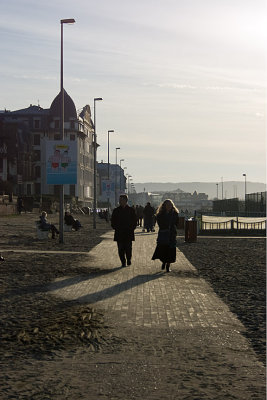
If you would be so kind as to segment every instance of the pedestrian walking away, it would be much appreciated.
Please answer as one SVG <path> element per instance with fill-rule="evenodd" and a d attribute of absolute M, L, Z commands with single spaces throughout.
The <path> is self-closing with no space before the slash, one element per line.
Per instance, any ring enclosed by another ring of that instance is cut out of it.
<path fill-rule="evenodd" d="M 148 202 L 143 211 L 144 217 L 144 229 L 148 230 L 147 231 L 147 232 L 154 231 L 153 222 L 153 218 L 155 211 L 153 207 L 151 206 L 150 202 Z"/>
<path fill-rule="evenodd" d="M 137 226 L 138 226 L 142 227 L 143 213 L 144 207 L 140 205 L 138 206 L 137 204 L 136 208 L 137 218 Z"/>
<path fill-rule="evenodd" d="M 158 224 L 159 228 L 156 248 L 152 257 L 152 260 L 159 259 L 162 263 L 162 270 L 170 271 L 170 264 L 176 262 L 176 238 L 177 230 L 179 219 L 179 211 L 175 206 L 172 200 L 166 199 L 159 207 L 156 213 L 156 220 Z"/>
<path fill-rule="evenodd" d="M 136 214 L 134 209 L 128 205 L 128 196 L 125 194 L 119 196 L 119 207 L 114 209 L 111 218 L 111 226 L 115 231 L 114 235 L 114 239 L 117 243 L 119 257 L 121 261 L 121 266 L 124 267 L 126 266 L 126 261 L 128 266 L 132 265 L 131 264 L 132 252 L 132 243 L 135 239 L 134 233 L 137 223 L 137 219 Z"/>

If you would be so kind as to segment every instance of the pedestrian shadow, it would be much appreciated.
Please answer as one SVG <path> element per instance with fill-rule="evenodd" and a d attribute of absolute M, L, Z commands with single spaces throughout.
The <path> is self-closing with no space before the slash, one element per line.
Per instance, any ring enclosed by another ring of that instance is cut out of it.
<path fill-rule="evenodd" d="M 98 302 L 118 295 L 125 291 L 126 291 L 138 286 L 162 277 L 162 273 L 157 272 L 153 275 L 149 274 L 144 274 L 138 275 L 124 282 L 122 282 L 111 287 L 106 288 L 97 292 L 92 293 L 76 298 L 75 301 L 82 303 L 86 303 L 90 304 Z M 67 304 L 69 302 L 66 302 L 66 306 Z M 73 303 L 73 300 L 70 301 Z"/>
<path fill-rule="evenodd" d="M 62 280 L 51 282 L 45 285 L 41 284 L 26 286 L 21 288 L 17 288 L 7 291 L 0 295 L 0 301 L 6 298 L 10 298 L 19 295 L 24 295 L 42 293 L 46 293 L 51 291 L 63 289 L 69 286 L 75 285 L 85 281 L 91 280 L 104 275 L 115 272 L 121 269 L 121 267 L 114 267 L 116 268 L 101 270 L 95 270 L 86 274 L 78 275 L 69 277 Z"/>

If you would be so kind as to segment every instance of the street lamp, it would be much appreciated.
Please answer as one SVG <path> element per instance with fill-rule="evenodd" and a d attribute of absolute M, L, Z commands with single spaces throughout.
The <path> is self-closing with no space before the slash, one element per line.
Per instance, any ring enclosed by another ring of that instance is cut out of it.
<path fill-rule="evenodd" d="M 115 208 L 117 204 L 117 166 L 118 168 L 117 163 L 117 152 L 120 148 L 121 147 L 117 147 L 115 148 L 116 152 L 116 156 L 115 169 Z"/>
<path fill-rule="evenodd" d="M 218 199 L 218 183 L 216 183 L 217 189 L 217 201 Z"/>
<path fill-rule="evenodd" d="M 124 176 L 124 179 L 127 174 L 125 174 L 125 169 L 126 171 L 127 167 L 124 167 L 123 170 L 123 178 Z M 124 188 L 124 190 L 127 190 L 127 178 L 126 176 L 126 181 L 123 183 L 125 183 Z"/>
<path fill-rule="evenodd" d="M 96 161 L 97 153 L 97 142 L 96 123 L 96 102 L 98 101 L 102 101 L 103 99 L 99 97 L 100 98 L 94 98 L 94 201 L 93 220 L 93 229 L 96 229 L 96 219 L 97 211 L 96 213 L 97 201 L 97 184 L 96 180 L 97 170 L 97 159 Z"/>
<path fill-rule="evenodd" d="M 122 176 L 121 171 L 121 162 L 126 160 L 122 159 L 120 161 L 120 193 L 121 191 L 121 174 Z"/>
<path fill-rule="evenodd" d="M 109 214 L 110 202 L 110 197 L 109 199 L 110 193 L 110 181 L 109 183 L 110 177 L 110 170 L 109 155 L 109 134 L 115 131 L 113 130 L 108 130 L 108 186 L 109 184 L 108 191 L 108 212 Z"/>
<path fill-rule="evenodd" d="M 60 124 L 61 132 L 61 136 L 62 142 L 64 139 L 64 98 L 63 77 L 63 25 L 66 24 L 71 24 L 75 23 L 75 19 L 62 19 L 61 21 L 60 19 L 61 29 L 61 60 L 60 79 L 60 83 L 61 103 Z M 64 184 L 61 184 L 60 191 L 60 200 L 59 221 L 59 226 L 60 230 L 59 237 L 59 242 L 62 243 L 64 242 Z"/>
<path fill-rule="evenodd" d="M 132 176 L 128 174 L 127 173 L 128 179 L 128 196 L 129 194 L 129 187 L 130 179 Z"/>
<path fill-rule="evenodd" d="M 223 177 L 221 177 L 222 189 L 222 201 L 223 199 Z"/>
<path fill-rule="evenodd" d="M 244 172 L 243 175 L 245 179 L 245 212 L 246 210 L 246 195 L 247 191 L 246 182 L 246 175 Z"/>
<path fill-rule="evenodd" d="M 109 134 L 115 131 L 113 130 L 108 130 L 108 181 L 110 176 L 109 169 L 110 164 L 109 161 Z"/>

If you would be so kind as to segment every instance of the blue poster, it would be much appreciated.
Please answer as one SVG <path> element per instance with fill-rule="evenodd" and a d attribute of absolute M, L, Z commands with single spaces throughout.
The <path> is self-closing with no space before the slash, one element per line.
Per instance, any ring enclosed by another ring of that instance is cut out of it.
<path fill-rule="evenodd" d="M 47 184 L 53 184 L 57 185 L 64 184 L 77 184 L 77 143 L 74 141 L 63 140 L 65 141 L 46 141 L 46 164 Z"/>

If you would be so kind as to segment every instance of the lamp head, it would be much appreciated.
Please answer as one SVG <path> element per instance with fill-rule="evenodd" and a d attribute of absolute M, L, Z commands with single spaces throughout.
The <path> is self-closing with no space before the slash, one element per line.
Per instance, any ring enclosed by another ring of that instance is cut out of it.
<path fill-rule="evenodd" d="M 100 98 L 94 98 L 94 101 L 102 101 L 104 99 L 102 98 L 98 97 Z"/>
<path fill-rule="evenodd" d="M 63 19 L 59 22 L 62 24 L 67 23 L 65 24 L 70 24 L 75 23 L 75 19 Z"/>

